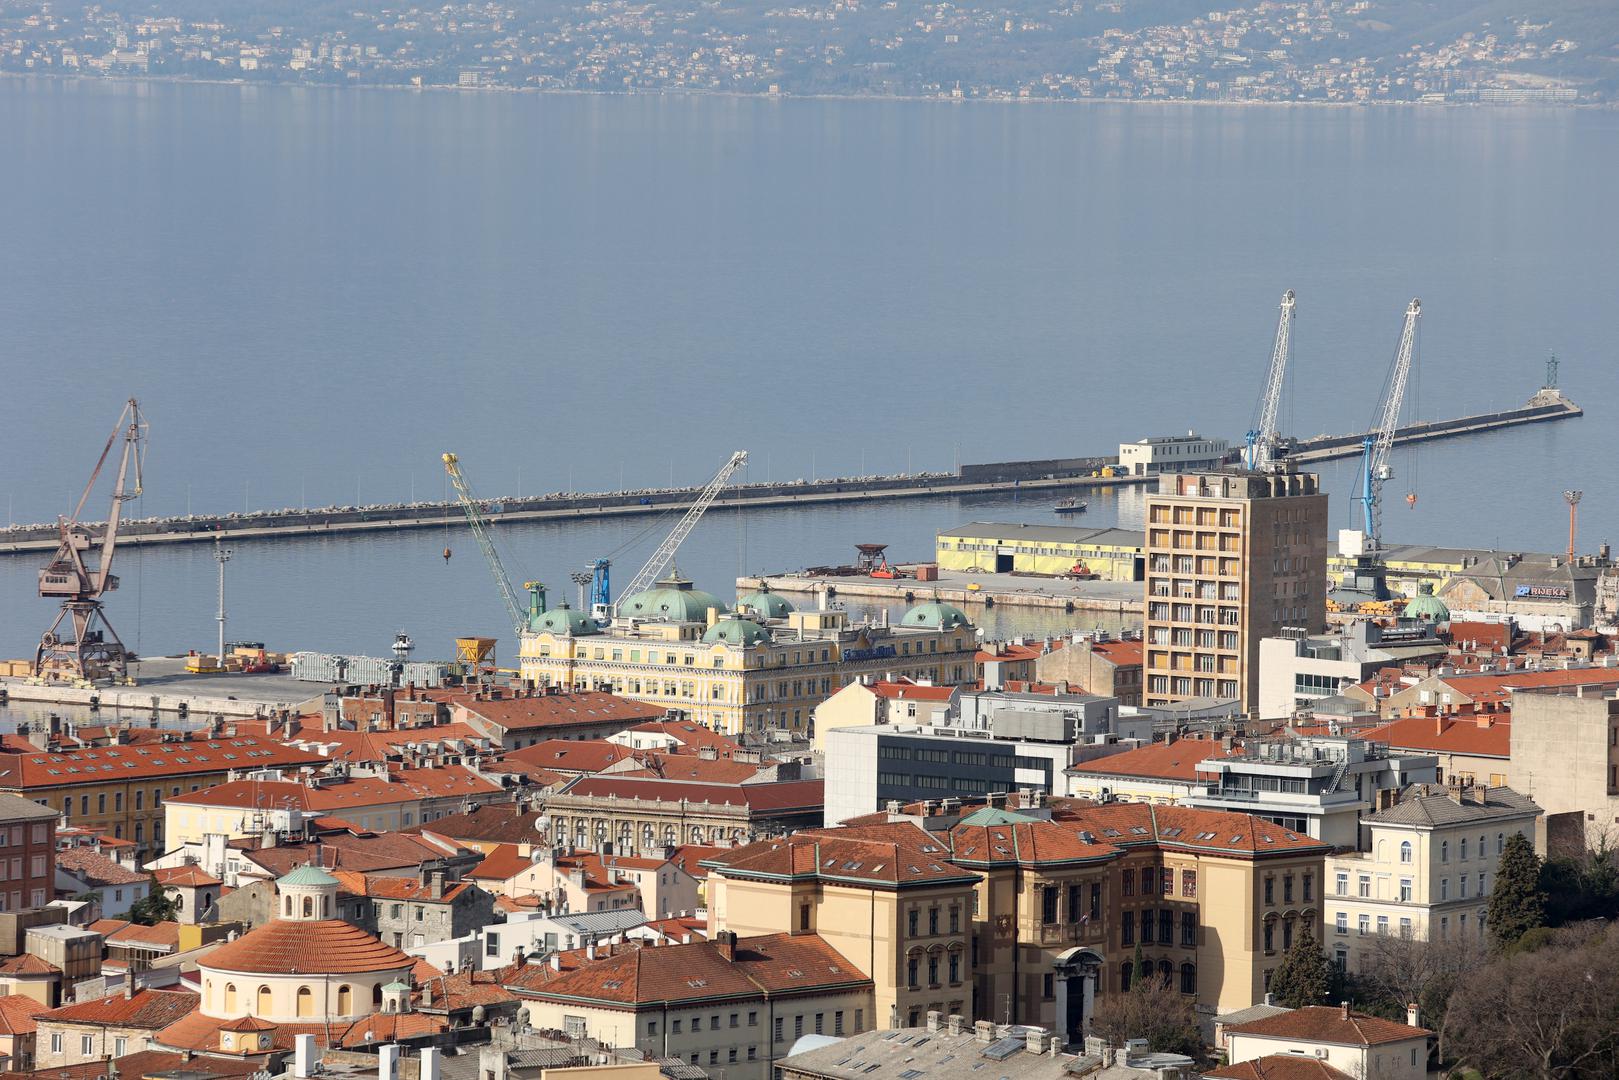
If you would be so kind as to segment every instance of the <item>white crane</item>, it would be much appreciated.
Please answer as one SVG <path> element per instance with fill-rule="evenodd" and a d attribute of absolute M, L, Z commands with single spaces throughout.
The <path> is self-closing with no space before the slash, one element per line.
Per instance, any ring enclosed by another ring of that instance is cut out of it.
<path fill-rule="evenodd" d="M 1376 424 L 1365 436 L 1360 501 L 1362 505 L 1365 549 L 1370 555 L 1381 549 L 1381 496 L 1383 483 L 1393 475 L 1390 458 L 1406 387 L 1414 359 L 1417 331 L 1421 313 L 1421 299 L 1412 299 L 1406 309 L 1402 331 Z"/>
<path fill-rule="evenodd" d="M 524 612 L 488 528 L 488 524 L 465 476 L 459 467 L 457 454 L 446 452 L 441 456 L 469 524 L 491 570 L 515 631 L 520 637 L 530 629 L 530 615 Z M 525 582 L 523 587 L 531 593 L 531 615 L 535 610 L 543 611 L 541 598 L 545 588 L 540 582 Z"/>
<path fill-rule="evenodd" d="M 627 586 L 620 594 L 620 600 L 634 595 L 650 587 L 669 565 L 681 544 L 691 532 L 703 514 L 735 472 L 747 462 L 747 451 L 736 451 L 707 484 L 681 519 Z M 617 613 L 617 602 L 612 611 Z"/>
<path fill-rule="evenodd" d="M 1291 334 L 1295 305 L 1295 294 L 1291 289 L 1284 293 L 1280 306 L 1280 315 L 1264 391 L 1259 404 L 1259 417 L 1256 427 L 1247 433 L 1247 465 L 1250 470 L 1268 471 L 1276 464 L 1278 437 L 1277 426 L 1280 402 L 1286 370 L 1291 354 Z"/>

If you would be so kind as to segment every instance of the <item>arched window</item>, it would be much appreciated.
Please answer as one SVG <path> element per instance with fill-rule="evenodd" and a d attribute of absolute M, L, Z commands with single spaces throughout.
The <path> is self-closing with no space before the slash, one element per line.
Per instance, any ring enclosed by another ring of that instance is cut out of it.
<path fill-rule="evenodd" d="M 312 917 L 314 912 L 313 903 L 313 898 L 309 896 L 305 896 L 302 900 L 302 913 L 303 917 L 308 918 Z"/>
<path fill-rule="evenodd" d="M 1504 853 L 1504 833 L 1498 833 L 1496 840 L 1496 852 L 1498 856 Z"/>
<path fill-rule="evenodd" d="M 1133 972 L 1133 965 L 1129 960 L 1120 965 L 1120 989 L 1125 992 L 1130 991 Z"/>
<path fill-rule="evenodd" d="M 1196 969 L 1194 964 L 1188 962 L 1182 964 L 1180 971 L 1180 992 L 1184 994 L 1193 994 L 1197 993 L 1196 978 Z"/>
<path fill-rule="evenodd" d="M 263 1018 L 274 1014 L 273 997 L 270 987 L 266 986 L 260 986 L 257 991 L 257 1004 L 256 1009 L 258 1017 Z"/>
<path fill-rule="evenodd" d="M 284 897 L 284 915 L 290 918 L 293 914 L 293 904 L 292 897 L 289 895 Z"/>
<path fill-rule="evenodd" d="M 1164 986 L 1168 986 L 1172 985 L 1173 969 L 1171 962 L 1166 959 L 1159 961 L 1158 968 L 1158 974 Z"/>
<path fill-rule="evenodd" d="M 237 987 L 232 983 L 227 983 L 224 989 L 223 1004 L 223 1008 L 226 1013 L 235 1013 L 238 1007 L 237 1002 Z"/>
<path fill-rule="evenodd" d="M 301 1017 L 311 1017 L 315 1015 L 313 994 L 309 987 L 301 986 L 298 990 L 296 996 L 296 1016 Z"/>
<path fill-rule="evenodd" d="M 1441 862 L 1449 862 L 1449 844 L 1448 840 L 1441 840 Z M 1409 844 L 1402 844 L 1402 861 L 1410 861 L 1407 857 L 1407 852 Z"/>
<path fill-rule="evenodd" d="M 323 918 L 331 918 L 331 913 L 330 909 L 331 901 L 331 897 L 323 895 L 321 901 L 321 913 Z"/>
<path fill-rule="evenodd" d="M 1408 841 L 1403 841 L 1400 846 L 1400 863 L 1412 863 L 1412 844 Z"/>
<path fill-rule="evenodd" d="M 380 983 L 373 987 L 373 1010 L 381 1007 L 383 1000 L 383 995 Z"/>
<path fill-rule="evenodd" d="M 337 1011 L 339 1015 L 346 1016 L 352 1015 L 354 1011 L 353 1005 L 354 1001 L 353 989 L 352 985 L 344 984 L 338 989 L 337 1004 Z"/>

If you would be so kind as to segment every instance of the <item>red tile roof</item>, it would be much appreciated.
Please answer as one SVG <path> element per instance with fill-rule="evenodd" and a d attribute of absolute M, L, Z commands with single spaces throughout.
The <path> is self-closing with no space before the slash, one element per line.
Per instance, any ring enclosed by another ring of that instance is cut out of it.
<path fill-rule="evenodd" d="M 144 873 L 131 870 L 111 858 L 85 847 L 70 847 L 57 851 L 56 864 L 59 869 L 87 883 L 93 888 L 138 884 L 148 881 L 148 876 Z"/>
<path fill-rule="evenodd" d="M 504 758 L 506 762 L 515 762 L 556 772 L 579 774 L 593 774 L 610 765 L 646 753 L 604 740 L 578 740 L 552 739 L 507 752 Z"/>
<path fill-rule="evenodd" d="M 753 877 L 774 880 L 793 878 L 819 878 L 837 881 L 852 881 L 897 888 L 953 881 L 977 881 L 977 875 L 949 863 L 948 840 L 929 833 L 910 821 L 879 825 L 805 830 L 784 837 L 760 841 L 724 850 L 704 862 L 708 869 L 730 877 Z"/>
<path fill-rule="evenodd" d="M 1091 651 L 1104 657 L 1117 666 L 1142 666 L 1144 659 L 1144 644 L 1140 641 L 1132 641 L 1116 640 L 1092 644 Z"/>
<path fill-rule="evenodd" d="M 415 1013 L 393 1014 L 374 1013 L 349 1022 L 298 1024 L 275 1024 L 270 1031 L 273 1046 L 270 1050 L 250 1052 L 243 1057 L 252 1062 L 274 1053 L 293 1050 L 296 1035 L 309 1034 L 315 1037 L 316 1045 L 349 1048 L 375 1045 L 442 1032 L 450 1026 L 444 1016 Z M 186 1016 L 158 1033 L 154 1040 L 161 1046 L 204 1053 L 185 1062 L 187 1070 L 207 1062 L 206 1069 L 243 1063 L 209 1056 L 220 1052 L 220 1030 L 235 1021 L 224 1021 L 206 1016 L 199 1011 Z M 133 1075 L 122 1066 L 125 1059 L 119 1059 L 120 1073 L 126 1076 Z M 51 1080 L 57 1080 L 54 1068 Z M 259 1066 L 249 1065 L 251 1071 Z"/>
<path fill-rule="evenodd" d="M 62 973 L 60 968 L 32 954 L 23 953 L 0 962 L 0 975 L 13 976 L 45 976 Z"/>
<path fill-rule="evenodd" d="M 160 922 L 149 926 L 118 919 L 102 919 L 90 924 L 89 929 L 101 933 L 109 946 L 115 945 L 135 948 L 171 952 L 178 948 L 179 936 L 179 923 L 170 921 Z"/>
<path fill-rule="evenodd" d="M 472 878 L 491 881 L 507 881 L 531 867 L 534 863 L 533 858 L 521 855 L 517 846 L 506 844 L 499 844 L 487 853 L 482 861 L 468 874 Z"/>
<path fill-rule="evenodd" d="M 453 699 L 454 706 L 502 730 L 528 732 L 548 728 L 562 728 L 613 721 L 623 722 L 626 727 L 639 722 L 661 719 L 666 712 L 663 708 L 601 692 L 583 692 L 548 694 L 488 701 L 472 700 L 470 696 L 462 695 Z"/>
<path fill-rule="evenodd" d="M 199 962 L 204 970 L 273 974 L 337 974 L 409 971 L 415 959 L 358 928 L 339 920 L 301 921 L 275 919 L 215 949 Z"/>
<path fill-rule="evenodd" d="M 178 777 L 191 778 L 233 770 L 322 764 L 323 759 L 307 751 L 251 736 L 223 737 L 144 745 L 116 746 L 51 753 L 44 752 L 0 754 L 0 790 L 24 790 L 80 784 L 98 784 L 114 779 L 144 779 Z"/>
<path fill-rule="evenodd" d="M 1302 1041 L 1366 1047 L 1431 1036 L 1431 1031 L 1348 1009 L 1342 1006 L 1308 1006 L 1224 1029 L 1227 1037 L 1233 1034 L 1260 1036 Z"/>
<path fill-rule="evenodd" d="M 359 762 L 377 762 L 401 758 L 411 745 L 431 754 L 491 747 L 493 741 L 483 733 L 464 723 L 452 722 L 428 726 L 401 728 L 386 731 L 310 730 L 302 731 L 292 742 L 313 748 L 325 748 L 329 760 Z"/>
<path fill-rule="evenodd" d="M 700 881 L 706 879 L 708 871 L 700 866 L 701 861 L 718 855 L 728 849 L 723 847 L 695 845 L 689 844 L 675 847 L 670 860 Z"/>
<path fill-rule="evenodd" d="M 448 816 L 411 828 L 408 833 L 429 833 L 459 841 L 473 841 L 507 843 L 536 843 L 544 839 L 536 824 L 544 814 L 537 810 L 525 810 L 512 803 L 490 803 L 465 813 Z"/>
<path fill-rule="evenodd" d="M 452 903 L 473 885 L 469 881 L 447 881 L 443 883 L 441 896 L 435 899 L 431 894 L 431 883 L 423 883 L 419 878 L 385 877 L 381 876 L 369 877 L 362 873 L 346 870 L 330 871 L 339 881 L 343 890 L 354 896 L 432 903 Z"/>
<path fill-rule="evenodd" d="M 1209 739 L 1179 739 L 1170 744 L 1156 743 L 1074 765 L 1067 771 L 1076 774 L 1123 776 L 1147 779 L 1191 782 L 1198 778 L 1198 764 L 1205 760 L 1229 757 L 1240 750 L 1240 742 L 1231 750 L 1225 749 L 1220 741 Z"/>
<path fill-rule="evenodd" d="M 165 801 L 170 804 L 248 809 L 292 809 L 311 812 L 389 805 L 416 800 L 419 796 L 409 788 L 373 778 L 357 778 L 344 781 L 330 781 L 319 787 L 293 781 L 241 780 L 223 784 L 197 792 L 176 796 Z"/>
<path fill-rule="evenodd" d="M 816 934 L 777 934 L 736 940 L 734 959 L 727 957 L 719 940 L 628 950 L 559 974 L 536 987 L 521 987 L 530 996 L 592 1001 L 611 1006 L 688 1003 L 735 996 L 777 996 L 825 993 L 871 985 L 871 981 Z"/>
<path fill-rule="evenodd" d="M 133 1080 L 177 1069 L 197 1072 L 216 1077 L 231 1077 L 246 1076 L 261 1068 L 259 1064 L 237 1060 L 203 1057 L 190 1057 L 179 1053 L 144 1049 L 117 1059 L 118 1076 Z M 50 1080 L 97 1080 L 108 1076 L 107 1059 L 98 1059 L 90 1062 L 52 1067 L 49 1071 Z M 42 1073 L 5 1072 L 0 1075 L 8 1080 L 40 1080 Z M 216 1036 L 209 1049 L 216 1049 L 219 1041 Z"/>
<path fill-rule="evenodd" d="M 700 747 L 712 747 L 724 753 L 740 747 L 739 743 L 730 737 L 691 721 L 658 720 L 634 725 L 628 731 L 666 735 L 678 741 L 684 746 L 694 750 Z"/>
<path fill-rule="evenodd" d="M 40 1015 L 45 1022 L 119 1027 L 153 1030 L 163 1028 L 194 1011 L 200 1000 L 200 995 L 192 992 L 149 989 L 142 989 L 128 999 L 121 994 L 63 1006 Z"/>
<path fill-rule="evenodd" d="M 706 802 L 719 805 L 746 806 L 753 812 L 806 811 L 821 807 L 824 802 L 824 786 L 822 780 L 790 781 L 741 785 L 729 785 L 668 781 L 637 777 L 594 776 L 581 778 L 564 790 L 562 794 L 588 797 L 631 798 L 669 802 Z"/>
<path fill-rule="evenodd" d="M 721 759 L 708 760 L 689 754 L 662 754 L 642 750 L 637 757 L 642 767 L 618 769 L 604 775 L 631 777 L 647 777 L 665 780 L 677 780 L 711 784 L 740 784 L 756 776 L 767 766 Z"/>
<path fill-rule="evenodd" d="M 428 835 L 389 832 L 380 834 L 357 834 L 337 833 L 323 836 L 316 842 L 300 844 L 284 844 L 271 848 L 256 848 L 257 838 L 233 841 L 231 845 L 242 852 L 245 858 L 261 867 L 269 874 L 278 877 L 301 865 L 318 864 L 330 869 L 344 869 L 365 872 L 419 867 L 426 860 L 442 858 L 456 850 L 453 845 L 447 846 Z"/>
<path fill-rule="evenodd" d="M 1265 1056 L 1236 1064 L 1223 1066 L 1204 1073 L 1206 1080 L 1353 1080 L 1349 1075 L 1312 1056 L 1292 1054 L 1278 1054 Z"/>
<path fill-rule="evenodd" d="M 907 680 L 903 681 L 879 681 L 867 685 L 867 689 L 880 697 L 891 700 L 911 700 L 945 702 L 950 700 L 955 691 L 955 687 L 922 685 Z"/>
<path fill-rule="evenodd" d="M 1501 759 L 1505 761 L 1510 758 L 1511 722 L 1505 719 L 1490 720 L 1485 727 L 1472 718 L 1428 717 L 1412 717 L 1395 721 L 1360 733 L 1360 737 L 1387 745 L 1394 749 L 1449 753 Z"/>
<path fill-rule="evenodd" d="M 154 871 L 154 875 L 159 885 L 190 888 L 222 885 L 222 881 L 194 865 L 161 868 Z"/>
<path fill-rule="evenodd" d="M 49 1012 L 49 1007 L 25 995 L 9 994 L 0 996 L 0 1034 L 13 1036 L 31 1034 L 37 1030 L 35 1018 Z"/>

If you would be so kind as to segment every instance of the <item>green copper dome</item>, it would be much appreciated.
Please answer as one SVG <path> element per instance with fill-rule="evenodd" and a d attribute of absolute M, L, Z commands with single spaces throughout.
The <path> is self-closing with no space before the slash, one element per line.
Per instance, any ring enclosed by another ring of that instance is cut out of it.
<path fill-rule="evenodd" d="M 955 606 L 937 601 L 915 605 L 905 613 L 900 622 L 901 626 L 916 627 L 947 631 L 971 626 L 970 621 L 964 612 Z"/>
<path fill-rule="evenodd" d="M 531 618 L 531 629 L 537 632 L 547 632 L 557 635 L 582 636 L 599 634 L 602 630 L 592 617 L 583 612 L 574 610 L 565 603 L 557 607 Z"/>
<path fill-rule="evenodd" d="M 749 619 L 732 616 L 723 619 L 705 632 L 702 639 L 705 644 L 723 643 L 748 647 L 771 641 L 770 633 L 757 623 Z"/>
<path fill-rule="evenodd" d="M 619 616 L 685 622 L 705 622 L 709 608 L 717 609 L 720 614 L 729 613 L 729 607 L 712 594 L 694 588 L 691 582 L 677 577 L 673 577 L 659 582 L 652 588 L 628 597 L 621 601 L 618 610 Z"/>
<path fill-rule="evenodd" d="M 783 619 L 794 610 L 793 606 L 781 596 L 769 590 L 768 585 L 764 585 L 757 591 L 740 598 L 737 603 L 737 609 L 751 609 L 755 617 L 761 619 Z"/>
<path fill-rule="evenodd" d="M 279 879 L 278 884 L 284 886 L 317 886 L 321 887 L 336 886 L 340 884 L 337 878 L 312 865 L 305 865 L 291 871 Z"/>
<path fill-rule="evenodd" d="M 1447 606 L 1434 594 L 1432 584 L 1424 582 L 1419 587 L 1419 595 L 1406 603 L 1402 614 L 1407 618 L 1419 619 L 1435 623 L 1448 623 L 1451 617 Z"/>

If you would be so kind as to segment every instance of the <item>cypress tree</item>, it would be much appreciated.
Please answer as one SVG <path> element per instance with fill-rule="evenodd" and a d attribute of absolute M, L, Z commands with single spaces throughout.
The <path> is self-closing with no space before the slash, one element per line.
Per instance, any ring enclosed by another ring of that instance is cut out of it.
<path fill-rule="evenodd" d="M 1272 976 L 1270 990 L 1275 996 L 1276 1003 L 1291 1009 L 1322 1004 L 1331 990 L 1332 965 L 1315 939 L 1312 925 L 1307 921 L 1294 944 Z"/>
<path fill-rule="evenodd" d="M 1541 861 L 1527 838 L 1519 832 L 1508 839 L 1498 864 L 1494 884 L 1487 905 L 1488 930 L 1496 949 L 1505 949 L 1515 944 L 1528 931 L 1544 925 L 1545 920 L 1546 896 L 1540 886 Z"/>

